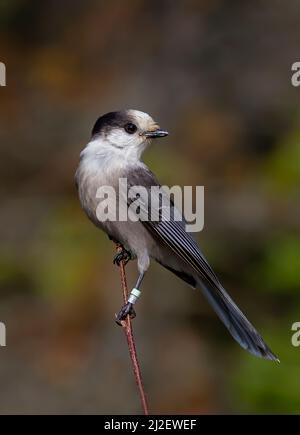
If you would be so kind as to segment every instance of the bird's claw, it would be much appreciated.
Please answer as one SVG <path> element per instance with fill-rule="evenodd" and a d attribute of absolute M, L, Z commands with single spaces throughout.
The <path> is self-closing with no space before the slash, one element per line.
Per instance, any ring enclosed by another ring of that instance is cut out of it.
<path fill-rule="evenodd" d="M 117 264 L 115 265 L 120 266 L 120 264 L 123 260 L 125 266 L 129 261 L 130 261 L 132 257 L 130 251 L 129 251 L 124 248 L 123 247 L 121 252 L 120 252 L 114 257 L 113 264 Z"/>
<path fill-rule="evenodd" d="M 129 314 L 130 318 L 130 319 L 134 319 L 136 317 L 136 313 L 133 307 L 133 304 L 129 302 L 127 302 L 121 309 L 117 315 L 116 316 L 116 323 L 121 326 L 122 326 L 121 321 L 127 320 L 126 319 Z"/>

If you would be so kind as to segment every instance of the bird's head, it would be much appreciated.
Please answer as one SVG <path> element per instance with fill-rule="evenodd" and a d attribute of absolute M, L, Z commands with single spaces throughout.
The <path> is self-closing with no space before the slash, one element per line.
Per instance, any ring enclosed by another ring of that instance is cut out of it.
<path fill-rule="evenodd" d="M 135 110 L 124 110 L 126 111 L 111 112 L 99 117 L 93 128 L 91 142 L 95 142 L 98 143 L 98 147 L 104 149 L 109 149 L 125 156 L 136 156 L 139 158 L 146 147 L 152 139 L 163 137 L 169 134 L 165 131 L 160 129 L 157 123 L 153 120 L 151 116 L 143 112 Z"/>

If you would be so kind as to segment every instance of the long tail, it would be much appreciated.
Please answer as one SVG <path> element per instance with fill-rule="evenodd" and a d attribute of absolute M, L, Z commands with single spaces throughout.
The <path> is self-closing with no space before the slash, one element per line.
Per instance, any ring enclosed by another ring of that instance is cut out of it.
<path fill-rule="evenodd" d="M 279 360 L 276 355 L 272 352 L 263 339 L 246 317 L 237 306 L 217 279 L 214 284 L 205 280 L 197 274 L 182 272 L 182 268 L 174 268 L 159 261 L 163 266 L 193 287 L 199 287 L 203 290 L 204 295 L 228 330 L 234 339 L 239 343 L 241 347 L 248 351 L 255 356 L 279 362 Z"/>
<path fill-rule="evenodd" d="M 241 346 L 252 354 L 259 357 L 279 362 L 279 360 L 275 354 L 270 350 L 260 335 L 237 306 L 226 292 L 223 287 L 216 287 L 208 284 L 204 284 L 201 280 L 200 282 L 201 287 L 205 296 L 212 306 L 219 317 L 225 325 L 233 337 Z"/>

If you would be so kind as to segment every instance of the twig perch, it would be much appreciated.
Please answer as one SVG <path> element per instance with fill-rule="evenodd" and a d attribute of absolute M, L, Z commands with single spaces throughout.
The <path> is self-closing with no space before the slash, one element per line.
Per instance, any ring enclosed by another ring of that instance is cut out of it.
<path fill-rule="evenodd" d="M 135 379 L 138 389 L 144 416 L 149 414 L 147 401 L 144 389 L 139 363 L 137 355 L 130 316 L 128 314 L 126 320 L 121 321 L 121 324 L 126 336 L 128 348 L 132 364 L 133 371 Z M 122 260 L 119 267 L 120 269 L 121 282 L 123 295 L 124 304 L 127 303 L 128 297 L 128 289 L 125 270 L 125 265 L 123 260 Z M 118 253 L 122 251 L 122 247 L 119 245 L 117 245 L 117 251 Z"/>

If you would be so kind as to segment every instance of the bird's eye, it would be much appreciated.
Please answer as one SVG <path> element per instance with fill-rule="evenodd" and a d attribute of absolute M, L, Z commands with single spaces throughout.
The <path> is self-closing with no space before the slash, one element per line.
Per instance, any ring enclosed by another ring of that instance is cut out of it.
<path fill-rule="evenodd" d="M 124 128 L 126 132 L 130 134 L 134 134 L 137 130 L 137 128 L 135 124 L 131 123 L 127 123 Z"/>

